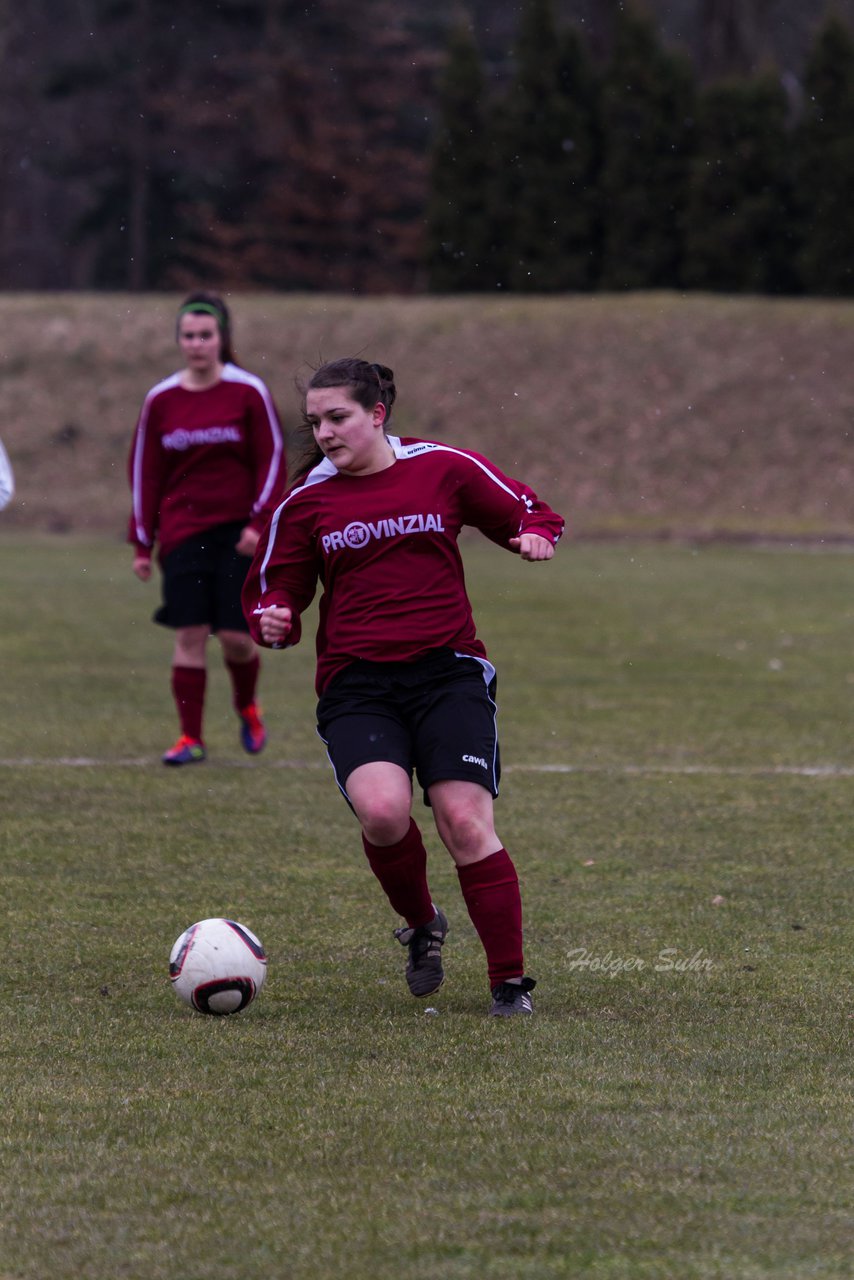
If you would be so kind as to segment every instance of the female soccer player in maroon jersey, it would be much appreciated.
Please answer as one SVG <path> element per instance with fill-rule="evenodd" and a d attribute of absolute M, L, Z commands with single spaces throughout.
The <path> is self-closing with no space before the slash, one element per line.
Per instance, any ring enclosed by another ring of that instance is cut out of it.
<path fill-rule="evenodd" d="M 391 905 L 407 922 L 395 935 L 409 949 L 406 977 L 413 996 L 430 996 L 443 982 L 441 951 L 448 928 L 446 916 L 433 902 L 427 882 L 425 847 L 411 814 L 413 769 L 433 814 L 438 833 L 455 862 L 465 904 L 485 949 L 494 1016 L 531 1014 L 533 980 L 524 973 L 521 900 L 516 870 L 494 827 L 493 800 L 498 791 L 499 760 L 495 713 L 496 674 L 476 633 L 456 541 L 463 525 L 474 525 L 495 542 L 532 563 L 550 560 L 565 522 L 522 483 L 509 478 L 479 454 L 446 444 L 394 437 L 387 430 L 396 392 L 390 369 L 347 358 L 323 365 L 308 381 L 304 418 L 313 446 L 259 543 L 243 592 L 244 606 L 255 639 L 273 648 L 287 647 L 300 640 L 301 616 L 322 582 L 317 639 L 318 732 L 326 745 L 339 787 L 361 824 L 365 854 Z"/>
<path fill-rule="evenodd" d="M 145 398 L 134 435 L 130 459 L 130 481 L 134 500 L 128 539 L 135 547 L 133 570 L 143 582 L 151 577 L 152 550 L 157 541 L 163 579 L 163 604 L 153 618 L 176 631 L 171 682 L 180 722 L 179 740 L 161 757 L 166 765 L 179 766 L 204 760 L 203 715 L 207 676 L 206 647 L 209 634 L 216 633 L 231 680 L 234 705 L 240 719 L 240 741 L 249 753 L 261 752 L 267 737 L 256 698 L 260 661 L 240 605 L 241 588 L 262 528 L 282 497 L 285 474 L 283 438 L 276 409 L 265 383 L 236 365 L 231 344 L 230 314 L 218 296 L 200 291 L 188 297 L 178 312 L 177 340 L 185 362 L 184 369 L 154 386 Z"/>

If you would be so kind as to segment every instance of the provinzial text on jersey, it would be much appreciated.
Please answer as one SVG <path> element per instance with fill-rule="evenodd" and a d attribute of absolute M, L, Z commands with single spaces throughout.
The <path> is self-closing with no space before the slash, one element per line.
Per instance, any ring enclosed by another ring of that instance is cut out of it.
<path fill-rule="evenodd" d="M 324 552 L 346 548 L 359 549 L 367 545 L 371 539 L 389 538 L 419 532 L 445 532 L 440 514 L 428 514 L 418 513 L 385 518 L 375 522 L 352 521 L 342 530 L 323 535 L 322 544 Z"/>
<path fill-rule="evenodd" d="M 163 448 L 181 451 L 197 445 L 225 443 L 240 443 L 242 438 L 238 428 L 231 426 L 212 426 L 203 428 L 189 429 L 179 428 L 162 437 Z"/>

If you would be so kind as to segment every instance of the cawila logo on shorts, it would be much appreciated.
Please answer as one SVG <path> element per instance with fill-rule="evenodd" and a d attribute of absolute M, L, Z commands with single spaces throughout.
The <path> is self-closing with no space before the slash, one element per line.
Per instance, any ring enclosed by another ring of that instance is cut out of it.
<path fill-rule="evenodd" d="M 484 758 L 468 754 L 464 754 L 461 760 L 465 763 L 469 763 L 476 764 L 486 771 L 489 767 L 487 762 Z"/>
<path fill-rule="evenodd" d="M 414 533 L 445 532 L 440 514 L 431 514 L 417 513 L 385 518 L 375 522 L 352 521 L 344 529 L 323 535 L 322 544 L 324 552 L 347 548 L 357 550 L 363 548 L 373 539 L 392 538 Z"/>

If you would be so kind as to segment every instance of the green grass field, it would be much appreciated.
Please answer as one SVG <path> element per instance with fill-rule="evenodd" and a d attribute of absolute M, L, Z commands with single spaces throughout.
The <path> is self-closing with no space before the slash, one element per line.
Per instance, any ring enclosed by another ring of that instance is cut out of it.
<path fill-rule="evenodd" d="M 312 645 L 266 657 L 263 692 L 272 742 L 257 761 L 241 755 L 222 670 L 213 666 L 205 766 L 169 772 L 158 761 L 174 730 L 168 687 L 169 635 L 147 622 L 157 593 L 132 579 L 125 546 L 14 535 L 0 540 L 0 880 L 6 920 L 0 1027 L 0 1276 L 5 1280 L 256 1280 L 383 1280 L 421 1274 L 444 1280 L 849 1280 L 854 1271 L 851 1158 L 854 776 L 851 555 L 746 548 L 565 544 L 551 566 L 526 566 L 478 540 L 465 548 L 476 615 L 498 670 L 504 775 L 498 827 L 520 870 L 527 914 L 528 969 L 539 978 L 534 1020 L 490 1021 L 481 949 L 464 913 L 453 870 L 429 827 L 432 890 L 451 918 L 445 986 L 426 1009 L 407 994 L 391 916 L 363 860 L 356 826 L 335 789 L 313 727 Z M 165 974 L 171 942 L 192 920 L 232 914 L 260 934 L 271 958 L 268 982 L 256 1005 L 233 1019 L 207 1019 L 178 1005 Z"/>

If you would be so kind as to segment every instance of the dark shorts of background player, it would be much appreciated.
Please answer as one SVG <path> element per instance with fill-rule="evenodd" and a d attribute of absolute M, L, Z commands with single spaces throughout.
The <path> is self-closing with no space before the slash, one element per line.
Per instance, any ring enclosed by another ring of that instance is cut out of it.
<path fill-rule="evenodd" d="M 167 627 L 178 628 L 208 624 L 212 632 L 224 630 L 247 632 L 248 628 L 241 605 L 241 592 L 251 559 L 236 552 L 235 547 L 246 522 L 230 522 L 212 528 L 189 538 L 175 548 L 162 560 L 163 605 L 152 615 L 154 621 Z"/>
<path fill-rule="evenodd" d="M 416 776 L 429 806 L 428 789 L 435 782 L 458 779 L 479 784 L 496 796 L 501 772 L 496 720 L 496 679 L 492 666 L 443 648 L 412 662 L 379 663 L 357 660 L 337 676 L 317 703 L 318 734 L 326 745 L 339 787 L 347 801 L 346 781 L 355 768 L 371 762 L 393 762 Z"/>

